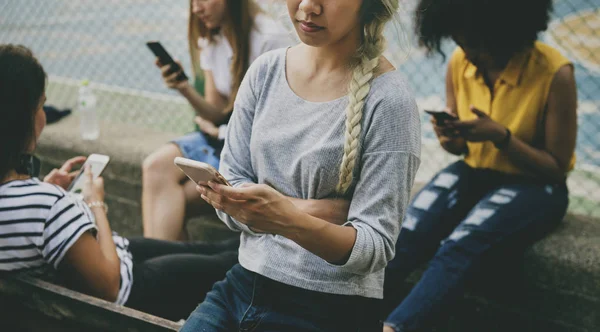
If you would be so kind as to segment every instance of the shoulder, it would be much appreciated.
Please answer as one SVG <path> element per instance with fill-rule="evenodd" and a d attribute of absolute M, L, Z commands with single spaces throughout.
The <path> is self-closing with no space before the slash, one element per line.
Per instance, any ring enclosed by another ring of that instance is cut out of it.
<path fill-rule="evenodd" d="M 541 42 L 536 41 L 533 48 L 532 53 L 532 63 L 538 65 L 542 70 L 547 71 L 549 74 L 553 75 L 559 71 L 559 70 L 567 65 L 571 65 L 573 63 L 557 49 L 551 46 Z"/>
<path fill-rule="evenodd" d="M 52 197 L 56 200 L 64 197 L 66 193 L 63 189 L 55 185 L 43 182 L 36 178 L 14 181 L 7 184 L 3 191 L 8 197 L 19 197 L 24 199 L 27 198 L 35 200 L 36 198 L 43 197 Z"/>
<path fill-rule="evenodd" d="M 252 51 L 254 56 L 257 57 L 261 54 L 268 51 L 294 45 L 296 43 L 291 34 L 281 23 L 272 18 L 268 14 L 260 13 L 255 17 L 254 26 L 251 35 Z"/>
<path fill-rule="evenodd" d="M 394 70 L 381 75 L 374 79 L 371 85 L 371 90 L 367 102 L 372 105 L 378 104 L 379 107 L 399 109 L 406 111 L 408 115 L 412 117 L 417 110 L 416 102 L 414 97 L 414 93 L 410 87 L 407 80 L 399 70 Z"/>
<path fill-rule="evenodd" d="M 393 127 L 391 130 L 411 128 L 409 129 L 414 130 L 414 134 L 419 135 L 420 119 L 414 93 L 403 74 L 398 70 L 394 70 L 378 77 L 372 82 L 371 91 L 366 102 L 366 106 L 373 114 L 373 121 L 380 121 L 389 127 Z"/>
<path fill-rule="evenodd" d="M 467 67 L 472 66 L 467 58 L 465 53 L 462 48 L 457 46 L 452 53 L 448 62 L 447 67 L 447 72 L 452 78 L 454 83 L 456 83 L 456 80 L 464 74 Z M 474 68 L 470 69 L 474 71 Z"/>
<path fill-rule="evenodd" d="M 555 72 L 554 70 L 552 80 L 550 87 L 550 95 L 556 97 L 552 100 L 576 100 L 576 82 L 575 78 L 574 67 L 570 63 L 561 65 Z"/>
<path fill-rule="evenodd" d="M 457 46 L 452 53 L 450 57 L 449 64 L 450 66 L 459 65 L 459 64 L 468 62 L 466 55 L 462 48 Z"/>
<path fill-rule="evenodd" d="M 399 70 L 395 70 L 377 77 L 372 83 L 370 92 L 365 103 L 363 124 L 364 128 L 364 147 L 366 153 L 398 151 L 408 152 L 416 156 L 420 156 L 420 119 L 414 95 L 405 78 Z"/>
<path fill-rule="evenodd" d="M 65 199 L 67 195 L 62 189 L 54 185 L 42 182 L 34 178 L 34 179 L 14 181 L 3 185 L 0 189 L 0 210 L 9 214 L 0 213 L 0 219 L 11 219 L 18 215 L 19 218 L 46 219 L 51 217 L 56 206 L 61 204 Z"/>
<path fill-rule="evenodd" d="M 219 33 L 212 37 L 212 39 L 204 38 L 200 38 L 198 41 L 198 46 L 200 50 L 200 54 L 201 58 L 205 61 L 209 60 L 214 62 L 214 58 L 218 57 L 223 55 L 226 51 L 225 39 L 223 35 Z"/>
<path fill-rule="evenodd" d="M 281 49 L 271 50 L 261 54 L 250 65 L 247 75 L 252 77 L 255 79 L 264 78 L 272 72 L 280 67 L 285 66 L 285 60 L 287 49 L 283 48 Z"/>
<path fill-rule="evenodd" d="M 264 53 L 251 63 L 249 68 L 245 75 L 236 98 L 236 103 L 245 103 L 254 102 L 259 99 L 267 91 L 272 89 L 273 85 L 285 67 L 285 58 L 287 49 L 278 49 Z M 251 97 L 251 99 L 247 99 L 247 97 Z"/>

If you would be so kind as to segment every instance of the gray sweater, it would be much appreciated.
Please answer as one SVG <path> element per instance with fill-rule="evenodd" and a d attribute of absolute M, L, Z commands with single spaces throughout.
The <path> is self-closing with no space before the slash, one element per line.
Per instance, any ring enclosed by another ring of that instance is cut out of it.
<path fill-rule="evenodd" d="M 406 82 L 397 70 L 379 76 L 374 80 L 365 104 L 361 141 L 361 149 L 354 174 L 355 179 L 345 198 L 351 199 L 347 225 L 357 229 L 357 237 L 349 259 L 344 265 L 334 265 L 313 254 L 287 238 L 277 235 L 253 233 L 248 227 L 222 212 L 217 211 L 220 218 L 233 230 L 242 232 L 239 259 L 242 266 L 266 277 L 289 285 L 320 292 L 378 298 L 383 298 L 384 267 L 394 256 L 395 244 L 407 206 L 413 181 L 420 162 L 420 123 L 416 103 Z M 285 72 L 286 48 L 266 53 L 257 59 L 250 67 L 239 89 L 221 157 L 220 171 L 233 186 L 249 183 L 267 184 L 287 196 L 305 199 L 334 198 L 343 153 L 345 110 L 348 101 L 347 97 L 328 102 L 309 102 L 296 95 L 288 85 Z"/>

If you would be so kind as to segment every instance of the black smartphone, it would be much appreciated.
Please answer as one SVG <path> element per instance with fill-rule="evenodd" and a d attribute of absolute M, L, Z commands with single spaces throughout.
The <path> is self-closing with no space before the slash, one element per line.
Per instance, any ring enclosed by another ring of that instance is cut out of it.
<path fill-rule="evenodd" d="M 162 65 L 171 65 L 170 72 L 174 73 L 175 72 L 181 72 L 177 77 L 177 81 L 187 80 L 188 78 L 181 67 L 176 63 L 160 42 L 156 41 L 150 41 L 146 43 L 146 44 L 156 57 L 158 57 Z"/>
<path fill-rule="evenodd" d="M 425 112 L 431 115 L 435 118 L 438 125 L 443 125 L 445 120 L 452 121 L 459 120 L 457 119 L 459 118 L 454 115 L 444 111 L 439 111 L 425 110 Z"/>

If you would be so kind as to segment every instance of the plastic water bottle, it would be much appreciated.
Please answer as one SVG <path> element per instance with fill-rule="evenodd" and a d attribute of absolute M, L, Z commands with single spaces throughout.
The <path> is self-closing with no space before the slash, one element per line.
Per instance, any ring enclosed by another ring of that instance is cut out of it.
<path fill-rule="evenodd" d="M 96 110 L 97 99 L 96 98 L 92 91 L 88 80 L 84 80 L 82 83 L 78 93 L 78 109 L 81 121 L 80 126 L 82 138 L 85 140 L 96 140 L 99 136 L 99 125 Z"/>

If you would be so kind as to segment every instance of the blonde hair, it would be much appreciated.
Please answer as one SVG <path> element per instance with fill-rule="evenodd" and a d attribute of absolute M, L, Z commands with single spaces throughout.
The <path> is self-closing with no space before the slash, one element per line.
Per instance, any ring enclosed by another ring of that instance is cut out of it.
<path fill-rule="evenodd" d="M 359 153 L 359 148 L 361 129 L 361 124 L 365 100 L 370 90 L 372 81 L 379 64 L 379 59 L 385 50 L 386 44 L 384 34 L 385 24 L 391 19 L 398 8 L 398 0 L 363 0 L 360 23 L 363 27 L 363 34 L 362 43 L 358 49 L 354 61 L 351 81 L 349 85 L 349 102 L 345 112 L 346 113 L 344 147 L 344 152 L 340 169 L 339 180 L 336 191 L 343 195 L 350 187 L 353 181 L 353 173 Z"/>

